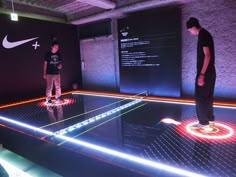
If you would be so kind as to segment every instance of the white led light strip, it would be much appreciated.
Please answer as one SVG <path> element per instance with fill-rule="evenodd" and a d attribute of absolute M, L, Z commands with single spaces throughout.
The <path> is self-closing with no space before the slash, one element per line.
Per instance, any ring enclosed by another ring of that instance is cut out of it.
<path fill-rule="evenodd" d="M 141 99 L 137 99 L 137 100 L 131 102 L 123 105 L 111 110 L 98 115 L 83 121 L 68 127 L 55 132 L 54 133 L 54 134 L 58 134 L 63 135 L 69 132 L 72 132 L 73 130 L 78 129 L 92 123 L 104 118 L 108 116 L 130 107 L 142 101 Z"/>
<path fill-rule="evenodd" d="M 113 156 L 131 161 L 136 163 L 155 168 L 155 169 L 164 170 L 168 172 L 184 176 L 199 177 L 204 177 L 204 175 L 199 174 L 174 167 L 148 160 L 135 156 L 131 155 L 121 152 L 110 149 L 83 141 L 76 139 L 71 138 L 67 136 L 61 135 L 56 135 L 54 136 L 62 140 L 65 140 L 72 143 L 86 147 L 91 149 L 97 151 L 107 154 L 113 155 Z M 0 120 L 1 120 L 12 123 L 25 128 L 29 129 L 48 135 L 54 135 L 54 133 L 49 131 L 38 128 L 21 122 L 17 121 L 4 117 L 0 116 Z"/>

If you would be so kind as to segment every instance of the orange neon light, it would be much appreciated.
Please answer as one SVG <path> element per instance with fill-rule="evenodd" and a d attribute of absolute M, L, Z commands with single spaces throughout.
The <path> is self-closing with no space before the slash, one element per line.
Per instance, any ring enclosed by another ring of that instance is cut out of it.
<path fill-rule="evenodd" d="M 45 97 L 40 97 L 38 98 L 30 99 L 23 101 L 16 102 L 8 104 L 7 104 L 0 106 L 0 109 L 10 107 L 19 105 L 33 102 L 43 100 L 41 99 L 45 99 Z M 74 92 L 75 91 L 69 91 L 71 92 L 66 92 L 61 95 L 63 95 L 70 94 Z"/>
<path fill-rule="evenodd" d="M 137 98 L 141 98 L 149 100 L 158 101 L 168 101 L 173 102 L 188 103 L 192 103 L 196 102 L 192 99 L 184 98 L 163 97 L 157 96 L 136 95 L 130 94 L 115 93 L 105 92 L 90 91 L 80 90 L 75 90 L 73 91 L 65 92 L 61 95 L 71 94 L 74 93 L 87 94 L 91 94 L 111 96 L 124 97 L 128 97 L 133 98 L 131 97 Z M 3 108 L 19 105 L 36 101 L 39 101 L 46 98 L 44 97 L 38 97 L 40 98 L 30 99 L 25 101 L 21 101 L 4 105 L 0 106 L 0 109 Z M 214 105 L 225 106 L 236 107 L 236 102 L 228 102 L 218 101 L 214 101 Z"/>
<path fill-rule="evenodd" d="M 150 100 L 167 101 L 176 102 L 191 103 L 195 103 L 194 99 L 187 98 L 183 98 L 165 97 L 155 96 L 137 95 L 130 94 L 114 93 L 106 92 L 88 91 L 77 90 L 73 92 L 84 94 L 94 94 L 101 95 L 114 96 L 125 97 L 129 97 L 142 98 Z M 227 106 L 236 107 L 236 102 L 228 102 L 218 101 L 214 101 L 214 105 L 225 106 Z"/>

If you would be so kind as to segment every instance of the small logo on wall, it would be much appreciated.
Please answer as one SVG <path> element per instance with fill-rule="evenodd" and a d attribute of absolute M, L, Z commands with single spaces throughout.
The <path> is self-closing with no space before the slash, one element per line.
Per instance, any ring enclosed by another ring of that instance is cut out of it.
<path fill-rule="evenodd" d="M 128 32 L 122 32 L 122 36 L 125 37 L 128 35 Z"/>
<path fill-rule="evenodd" d="M 129 26 L 127 26 L 122 29 L 120 31 L 123 37 L 127 37 L 128 33 L 129 34 L 128 30 L 129 32 Z"/>
<path fill-rule="evenodd" d="M 7 49 L 15 48 L 16 47 L 24 44 L 34 40 L 38 38 L 38 37 L 26 39 L 18 41 L 11 42 L 7 40 L 8 35 L 6 35 L 2 42 L 2 46 Z M 36 51 L 37 47 L 38 47 L 40 46 L 36 40 L 35 44 L 32 45 Z"/>

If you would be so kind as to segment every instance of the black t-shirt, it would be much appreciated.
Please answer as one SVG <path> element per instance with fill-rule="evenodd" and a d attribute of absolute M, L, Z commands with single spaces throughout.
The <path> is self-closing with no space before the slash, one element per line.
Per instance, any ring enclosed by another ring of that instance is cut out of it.
<path fill-rule="evenodd" d="M 52 75 L 59 74 L 59 69 L 57 68 L 58 64 L 59 64 L 63 61 L 62 60 L 61 56 L 59 52 L 53 53 L 50 51 L 51 52 L 47 52 L 45 56 L 45 61 L 47 61 L 47 65 L 46 74 L 50 74 Z"/>
<path fill-rule="evenodd" d="M 200 74 L 203 64 L 204 58 L 204 54 L 203 47 L 209 47 L 211 58 L 210 57 L 210 62 L 208 66 L 205 74 L 214 73 L 215 71 L 215 65 L 214 67 L 215 62 L 215 58 L 214 43 L 212 35 L 206 30 L 203 28 L 202 28 L 199 33 L 198 37 L 197 54 L 197 73 Z"/>

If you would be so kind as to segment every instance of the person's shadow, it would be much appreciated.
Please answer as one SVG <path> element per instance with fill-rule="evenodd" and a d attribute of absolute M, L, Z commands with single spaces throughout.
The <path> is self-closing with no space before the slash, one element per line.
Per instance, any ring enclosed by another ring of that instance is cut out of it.
<path fill-rule="evenodd" d="M 63 107 L 62 105 L 59 105 L 55 106 L 47 106 L 48 116 L 49 120 L 52 124 L 51 129 L 55 130 L 53 131 L 61 130 L 59 129 L 64 128 L 63 115 Z"/>

